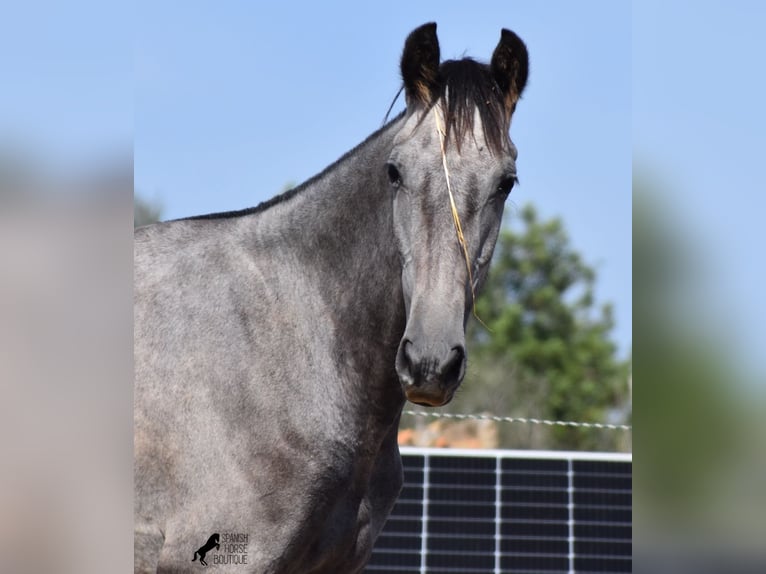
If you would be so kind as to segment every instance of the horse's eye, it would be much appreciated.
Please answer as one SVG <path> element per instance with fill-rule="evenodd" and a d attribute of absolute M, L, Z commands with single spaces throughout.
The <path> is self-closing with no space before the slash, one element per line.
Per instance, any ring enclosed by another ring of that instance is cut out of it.
<path fill-rule="evenodd" d="M 517 181 L 517 177 L 515 176 L 509 176 L 504 178 L 498 186 L 497 190 L 497 194 L 504 198 L 508 196 Z"/>
<path fill-rule="evenodd" d="M 392 186 L 397 187 L 401 184 L 401 175 L 399 171 L 394 164 L 388 163 L 387 166 L 387 172 L 389 181 Z"/>

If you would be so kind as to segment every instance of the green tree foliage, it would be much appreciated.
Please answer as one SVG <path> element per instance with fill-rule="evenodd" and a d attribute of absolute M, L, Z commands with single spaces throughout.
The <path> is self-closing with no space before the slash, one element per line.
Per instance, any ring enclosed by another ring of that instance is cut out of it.
<path fill-rule="evenodd" d="M 596 274 L 573 248 L 560 220 L 540 221 L 534 207 L 526 206 L 514 220 L 514 225 L 504 227 L 499 238 L 488 281 L 476 305 L 477 314 L 486 326 L 471 320 L 468 331 L 469 365 L 463 389 L 447 410 L 454 412 L 489 412 L 499 415 L 577 421 L 601 422 L 605 420 L 623 422 L 629 418 L 629 387 L 630 363 L 618 357 L 616 346 L 609 338 L 614 322 L 610 305 L 595 307 L 593 291 Z M 502 447 L 628 450 L 629 440 L 625 432 L 501 423 L 500 442 Z"/>

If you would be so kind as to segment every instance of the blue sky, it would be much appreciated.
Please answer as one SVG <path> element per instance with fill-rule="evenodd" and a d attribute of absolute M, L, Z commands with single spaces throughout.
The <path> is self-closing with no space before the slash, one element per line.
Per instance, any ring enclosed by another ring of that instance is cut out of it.
<path fill-rule="evenodd" d="M 413 3 L 312 3 L 186 2 L 182 4 L 138 2 L 135 48 L 135 186 L 140 194 L 162 203 L 166 218 L 248 207 L 272 196 L 288 182 L 298 183 L 316 173 L 378 128 L 400 84 L 398 64 L 405 36 L 419 24 L 436 20 L 443 58 L 472 57 L 489 60 L 503 26 L 515 30 L 527 43 L 531 60 L 530 82 L 514 119 L 512 136 L 520 152 L 518 166 L 521 185 L 512 192 L 509 211 L 533 201 L 544 217 L 562 216 L 575 246 L 598 271 L 597 299 L 614 303 L 617 323 L 614 335 L 624 352 L 631 343 L 631 14 L 628 2 L 542 3 L 480 2 L 471 4 L 428 1 Z"/>
<path fill-rule="evenodd" d="M 132 4 L 125 2 L 100 2 L 96 0 L 74 0 L 70 2 L 52 2 L 48 0 L 29 0 L 4 4 L 0 24 L 0 150 L 16 147 L 54 169 L 81 168 L 129 155 L 132 149 L 134 128 L 133 45 L 135 14 Z"/>

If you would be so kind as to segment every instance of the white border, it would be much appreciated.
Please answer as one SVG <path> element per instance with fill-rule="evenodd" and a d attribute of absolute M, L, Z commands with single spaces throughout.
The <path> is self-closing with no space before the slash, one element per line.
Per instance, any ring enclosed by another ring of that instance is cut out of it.
<path fill-rule="evenodd" d="M 590 461 L 609 461 L 632 462 L 632 453 L 589 452 L 583 451 L 530 450 L 478 449 L 438 448 L 424 447 L 399 446 L 400 454 L 404 455 L 447 456 L 472 457 L 547 459 L 581 460 Z"/>

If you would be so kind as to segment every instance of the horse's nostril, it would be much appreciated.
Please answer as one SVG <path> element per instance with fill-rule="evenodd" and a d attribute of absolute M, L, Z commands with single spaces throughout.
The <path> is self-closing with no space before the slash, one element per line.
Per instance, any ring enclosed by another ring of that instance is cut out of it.
<path fill-rule="evenodd" d="M 411 354 L 412 346 L 411 341 L 404 339 L 400 345 L 396 360 L 396 369 L 402 381 L 412 385 L 414 382 L 414 371 L 413 366 L 414 362 Z"/>
<path fill-rule="evenodd" d="M 462 380 L 465 370 L 465 351 L 463 346 L 456 346 L 451 349 L 446 359 L 442 364 L 440 368 L 440 372 L 443 380 L 446 382 L 458 382 Z"/>

